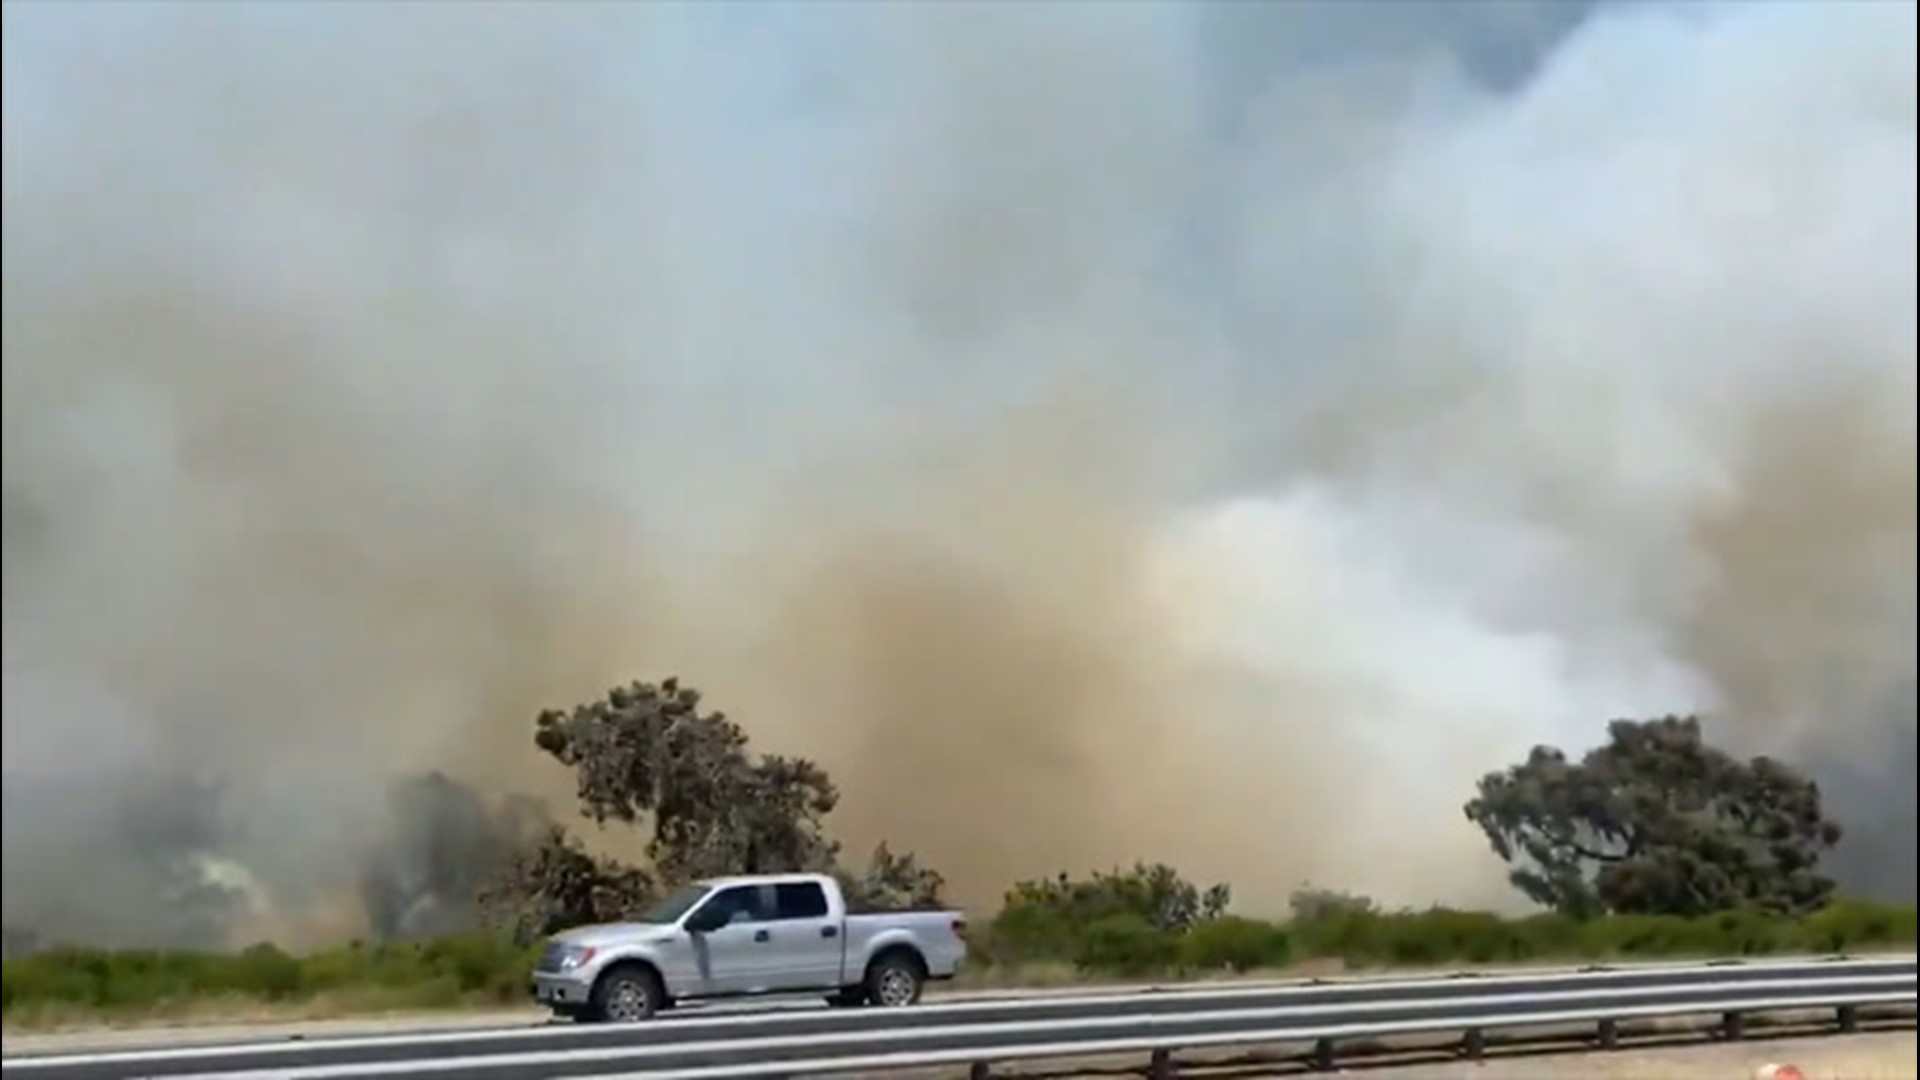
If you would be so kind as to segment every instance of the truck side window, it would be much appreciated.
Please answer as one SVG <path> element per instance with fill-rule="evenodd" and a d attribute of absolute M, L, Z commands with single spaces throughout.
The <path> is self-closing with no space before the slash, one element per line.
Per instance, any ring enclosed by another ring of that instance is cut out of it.
<path fill-rule="evenodd" d="M 711 909 L 714 925 L 726 925 L 730 923 L 767 921 L 769 914 L 761 900 L 759 887 L 750 885 L 731 887 L 717 892 L 703 908 L 701 913 L 704 918 Z"/>
<path fill-rule="evenodd" d="M 776 918 L 782 920 L 812 919 L 825 917 L 828 913 L 828 904 L 823 886 L 816 882 L 779 883 L 775 886 L 776 902 Z"/>

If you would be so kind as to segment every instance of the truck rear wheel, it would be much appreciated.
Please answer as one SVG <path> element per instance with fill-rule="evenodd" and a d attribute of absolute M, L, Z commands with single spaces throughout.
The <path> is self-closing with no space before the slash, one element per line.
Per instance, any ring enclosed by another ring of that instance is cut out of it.
<path fill-rule="evenodd" d="M 664 996 L 658 977 L 646 967 L 634 964 L 616 966 L 600 976 L 591 994 L 590 1016 L 595 1020 L 613 1023 L 634 1023 L 650 1019 L 660 1007 Z"/>
<path fill-rule="evenodd" d="M 868 970 L 865 985 L 865 996 L 870 1003 L 883 1007 L 892 1008 L 911 1006 L 919 1001 L 925 981 L 925 970 L 917 955 L 907 950 L 898 950 L 884 953 L 873 961 Z"/>

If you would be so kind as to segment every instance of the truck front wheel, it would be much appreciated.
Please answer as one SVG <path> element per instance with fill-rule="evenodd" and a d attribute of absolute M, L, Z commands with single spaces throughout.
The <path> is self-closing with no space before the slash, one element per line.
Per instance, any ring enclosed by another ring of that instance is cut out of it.
<path fill-rule="evenodd" d="M 873 961 L 869 968 L 865 985 L 866 996 L 869 1002 L 882 1007 L 893 1008 L 911 1006 L 919 1001 L 925 981 L 925 970 L 917 955 L 907 950 L 897 950 L 884 953 Z"/>
<path fill-rule="evenodd" d="M 651 1018 L 661 1006 L 664 995 L 659 979 L 651 969 L 635 964 L 623 964 L 603 973 L 595 985 L 591 997 L 590 1014 L 593 1019 L 613 1023 L 635 1023 Z"/>

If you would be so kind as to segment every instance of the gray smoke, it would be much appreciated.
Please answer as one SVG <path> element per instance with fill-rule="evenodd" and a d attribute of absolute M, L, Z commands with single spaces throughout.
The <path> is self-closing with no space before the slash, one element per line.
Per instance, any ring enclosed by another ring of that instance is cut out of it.
<path fill-rule="evenodd" d="M 386 801 L 394 777 L 439 768 L 488 792 L 569 793 L 529 744 L 531 715 L 630 678 L 682 674 L 774 748 L 818 755 L 842 783 L 845 838 L 918 849 L 977 902 L 1020 874 L 1162 857 L 1271 906 L 1304 878 L 1406 901 L 1513 902 L 1459 808 L 1474 778 L 1544 739 L 1579 749 L 1613 716 L 1703 708 L 1732 745 L 1789 754 L 1837 776 L 1913 744 L 1915 660 L 1915 6 L 1832 0 L 1812 4 L 346 5 L 6 4 L 4 41 L 5 905 L 9 920 L 156 940 L 192 936 L 135 887 L 98 888 L 83 911 L 76 883 L 191 869 L 244 912 L 246 931 L 302 940 L 353 931 L 362 871 L 413 841 Z M 1864 804 L 1849 809 L 1860 842 L 1913 849 L 1911 753 Z M 144 793 L 208 791 L 169 833 Z"/>

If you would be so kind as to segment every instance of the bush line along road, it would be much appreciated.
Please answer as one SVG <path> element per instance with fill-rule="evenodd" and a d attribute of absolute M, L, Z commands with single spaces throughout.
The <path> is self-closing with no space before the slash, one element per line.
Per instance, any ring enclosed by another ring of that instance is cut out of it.
<path fill-rule="evenodd" d="M 598 1076 L 699 1077 L 798 1076 L 850 1071 L 888 1073 L 918 1067 L 971 1064 L 978 1073 L 991 1063 L 1133 1052 L 1150 1056 L 1155 1073 L 1170 1075 L 1178 1050 L 1307 1042 L 1323 1067 L 1333 1064 L 1337 1040 L 1444 1032 L 1483 1033 L 1490 1029 L 1600 1025 L 1647 1018 L 1706 1014 L 1727 1017 L 1824 1007 L 1849 1026 L 1863 1009 L 1887 1005 L 1910 1012 L 1915 1000 L 1915 959 L 1812 960 L 1338 983 L 1064 997 L 927 1006 L 908 1010 L 814 1010 L 676 1019 L 635 1027 L 574 1026 L 401 1035 L 10 1058 L 7 1075 L 48 1080 L 105 1080 L 110 1077 L 193 1077 L 205 1080 L 325 1080 L 442 1075 L 488 1080 Z M 1740 1034 L 1736 1019 L 1724 1019 L 1730 1036 Z"/>
<path fill-rule="evenodd" d="M 1225 915 L 1168 928 L 1157 927 L 1141 912 L 1095 904 L 1084 916 L 1014 903 L 969 930 L 966 982 L 1021 983 L 1026 972 L 1071 970 L 1081 978 L 1187 977 L 1279 970 L 1296 963 L 1326 961 L 1351 969 L 1627 959 L 1639 960 L 1911 950 L 1917 937 L 1915 908 L 1843 901 L 1799 919 L 1745 911 L 1698 917 L 1608 915 L 1582 921 L 1551 913 L 1513 919 L 1467 911 L 1379 912 L 1361 904 L 1302 898 L 1309 911 L 1283 923 Z M 544 945 L 518 946 L 504 936 L 474 933 L 422 942 L 358 944 L 295 957 L 266 944 L 233 953 L 54 949 L 0 964 L 0 1005 L 9 1027 L 189 1014 L 200 1004 L 226 1011 L 252 1002 L 291 1008 L 320 1000 L 343 1012 L 525 1003 L 530 973 Z"/>

